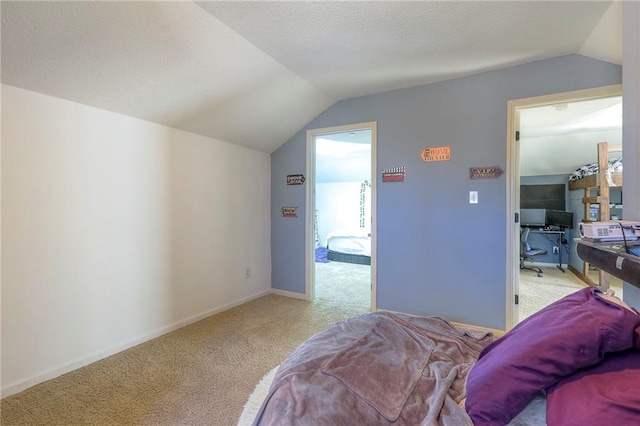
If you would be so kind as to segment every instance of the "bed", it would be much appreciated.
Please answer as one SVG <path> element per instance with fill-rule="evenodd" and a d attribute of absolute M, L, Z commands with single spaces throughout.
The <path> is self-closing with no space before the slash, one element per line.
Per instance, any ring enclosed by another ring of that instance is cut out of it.
<path fill-rule="evenodd" d="M 328 233 L 323 245 L 329 250 L 327 256 L 329 260 L 344 262 L 371 265 L 371 234 L 367 231 L 361 228 L 349 230 L 339 230 Z"/>
<path fill-rule="evenodd" d="M 488 332 L 458 327 L 441 318 L 412 316 L 388 312 L 375 312 L 339 322 L 310 338 L 290 354 L 279 367 L 253 425 L 326 425 L 349 424 L 384 425 L 524 425 L 545 424 L 554 425 L 610 424 L 611 419 L 616 419 L 616 424 L 637 424 L 640 417 L 640 321 L 640 314 L 615 297 L 590 286 L 566 297 L 531 316 L 498 339 Z M 579 412 L 568 407 L 580 406 Z"/>
<path fill-rule="evenodd" d="M 598 180 L 599 176 L 599 172 L 601 168 L 598 163 L 591 163 L 577 169 L 569 175 L 570 189 L 595 188 L 599 186 Z M 606 161 L 607 167 L 602 167 L 605 169 L 605 173 L 604 177 L 610 187 L 622 187 L 623 167 L 623 162 L 621 157 L 608 160 Z"/>
<path fill-rule="evenodd" d="M 622 157 L 611 157 L 610 153 L 621 153 L 622 148 L 618 146 L 609 146 L 608 142 L 599 142 L 597 146 L 597 162 L 579 168 L 569 175 L 568 190 L 583 190 L 582 200 L 584 208 L 584 221 L 594 220 L 607 221 L 611 219 L 610 188 L 622 188 L 623 182 L 623 164 Z M 605 290 L 609 288 L 609 279 L 607 274 L 600 272 L 598 283 L 593 282 L 589 276 L 589 264 L 584 261 L 580 278 L 588 284 L 593 285 L 599 284 Z M 591 206 L 598 205 L 596 218 L 592 217 Z"/>
<path fill-rule="evenodd" d="M 569 181 L 568 186 L 569 190 L 577 190 L 581 189 L 585 191 L 585 198 L 582 199 L 585 204 L 585 218 L 589 217 L 588 205 L 592 204 L 600 204 L 601 215 L 600 220 L 609 220 L 609 188 L 621 188 L 623 185 L 623 161 L 622 157 L 610 158 L 609 154 L 612 152 L 618 152 L 622 149 L 618 146 L 609 147 L 608 142 L 601 142 L 597 144 L 597 150 L 598 162 L 585 165 L 577 169 L 569 175 Z M 591 197 L 591 190 L 597 190 L 599 197 Z"/>

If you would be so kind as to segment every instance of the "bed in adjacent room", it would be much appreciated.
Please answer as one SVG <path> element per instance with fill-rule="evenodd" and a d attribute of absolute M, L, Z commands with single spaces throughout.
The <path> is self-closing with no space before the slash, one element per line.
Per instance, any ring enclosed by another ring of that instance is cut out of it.
<path fill-rule="evenodd" d="M 572 294 L 532 315 L 497 340 L 490 332 L 458 327 L 441 318 L 405 315 L 388 312 L 377 312 L 342 321 L 310 338 L 295 350 L 279 367 L 254 421 L 255 425 L 365 424 L 370 425 L 525 425 L 607 424 L 615 417 L 617 424 L 632 424 L 640 418 L 640 314 L 620 300 L 589 286 Z M 580 406 L 580 413 L 567 407 Z"/>
<path fill-rule="evenodd" d="M 327 234 L 323 245 L 328 249 L 328 259 L 335 261 L 371 265 L 371 234 L 364 229 L 358 228 L 357 229 L 333 231 Z"/>

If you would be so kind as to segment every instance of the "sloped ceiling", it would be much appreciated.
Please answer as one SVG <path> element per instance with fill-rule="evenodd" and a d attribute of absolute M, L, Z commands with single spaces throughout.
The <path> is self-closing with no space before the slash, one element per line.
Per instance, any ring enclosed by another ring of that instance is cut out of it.
<path fill-rule="evenodd" d="M 2 83 L 124 114 L 267 152 L 272 152 L 337 100 L 449 79 L 561 55 L 578 53 L 621 64 L 621 8 L 617 2 L 419 2 L 360 2 L 282 2 L 194 1 L 156 2 L 49 1 L 43 2 L 1 1 Z"/>
<path fill-rule="evenodd" d="M 622 145 L 622 96 L 608 98 L 596 99 L 523 109 L 520 113 L 520 175 L 525 176 L 535 176 L 565 174 L 568 176 L 571 172 L 584 165 L 597 162 L 597 143 L 604 141 L 608 142 L 610 147 Z M 610 153 L 611 158 L 618 158 L 622 156 L 622 151 Z"/>

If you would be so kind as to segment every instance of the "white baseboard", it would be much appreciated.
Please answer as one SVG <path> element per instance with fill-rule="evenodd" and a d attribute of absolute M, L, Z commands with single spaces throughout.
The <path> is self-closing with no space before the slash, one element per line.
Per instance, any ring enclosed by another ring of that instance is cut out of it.
<path fill-rule="evenodd" d="M 74 361 L 33 376 L 27 379 L 9 384 L 0 390 L 0 397 L 3 398 L 20 392 L 41 383 L 90 364 L 140 344 L 176 330 L 211 316 L 248 302 L 258 298 L 272 293 L 272 289 L 269 289 L 220 306 L 202 313 L 190 317 L 152 331 L 143 335 Z"/>
<path fill-rule="evenodd" d="M 490 328 L 488 327 L 469 324 L 453 321 L 451 321 L 441 317 L 443 319 L 456 327 L 466 328 L 477 331 L 482 332 L 489 332 L 493 333 L 497 337 L 502 337 L 506 333 L 505 330 Z M 396 311 L 381 309 L 375 312 L 388 312 L 388 313 L 405 315 L 413 317 L 423 317 L 423 315 L 412 314 Z"/>
<path fill-rule="evenodd" d="M 455 322 L 451 321 L 452 324 L 457 327 L 470 329 L 475 330 L 481 332 L 485 332 L 489 331 L 496 337 L 501 337 L 505 335 L 506 331 L 504 330 L 475 325 L 463 323 Z"/>
<path fill-rule="evenodd" d="M 303 300 L 307 300 L 306 294 L 287 291 L 284 290 L 272 289 L 272 293 L 281 296 L 297 299 Z"/>

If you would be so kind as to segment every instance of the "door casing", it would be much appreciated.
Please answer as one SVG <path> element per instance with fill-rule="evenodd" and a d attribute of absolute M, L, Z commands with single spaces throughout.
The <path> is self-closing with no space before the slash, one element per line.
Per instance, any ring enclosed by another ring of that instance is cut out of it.
<path fill-rule="evenodd" d="M 519 110 L 527 108 L 557 104 L 618 96 L 622 96 L 622 85 L 614 85 L 601 87 L 513 100 L 508 101 L 507 110 L 507 166 L 506 175 L 507 183 L 506 204 L 507 208 L 506 239 L 507 254 L 506 269 L 506 332 L 517 324 L 517 316 L 518 310 L 515 304 L 515 299 L 519 285 L 519 223 L 515 223 L 515 215 L 519 210 L 519 184 L 520 180 L 519 161 L 519 147 L 515 142 L 515 133 L 519 128 Z"/>
<path fill-rule="evenodd" d="M 377 245 L 377 201 L 377 178 L 376 174 L 377 166 L 377 122 L 373 121 L 340 126 L 312 129 L 307 130 L 306 155 L 306 174 L 307 178 L 306 193 L 305 238 L 305 300 L 314 300 L 315 260 L 314 234 L 315 190 L 316 185 L 315 178 L 315 140 L 317 136 L 367 129 L 371 130 L 371 258 L 371 311 L 375 312 L 377 308 L 376 275 Z"/>

